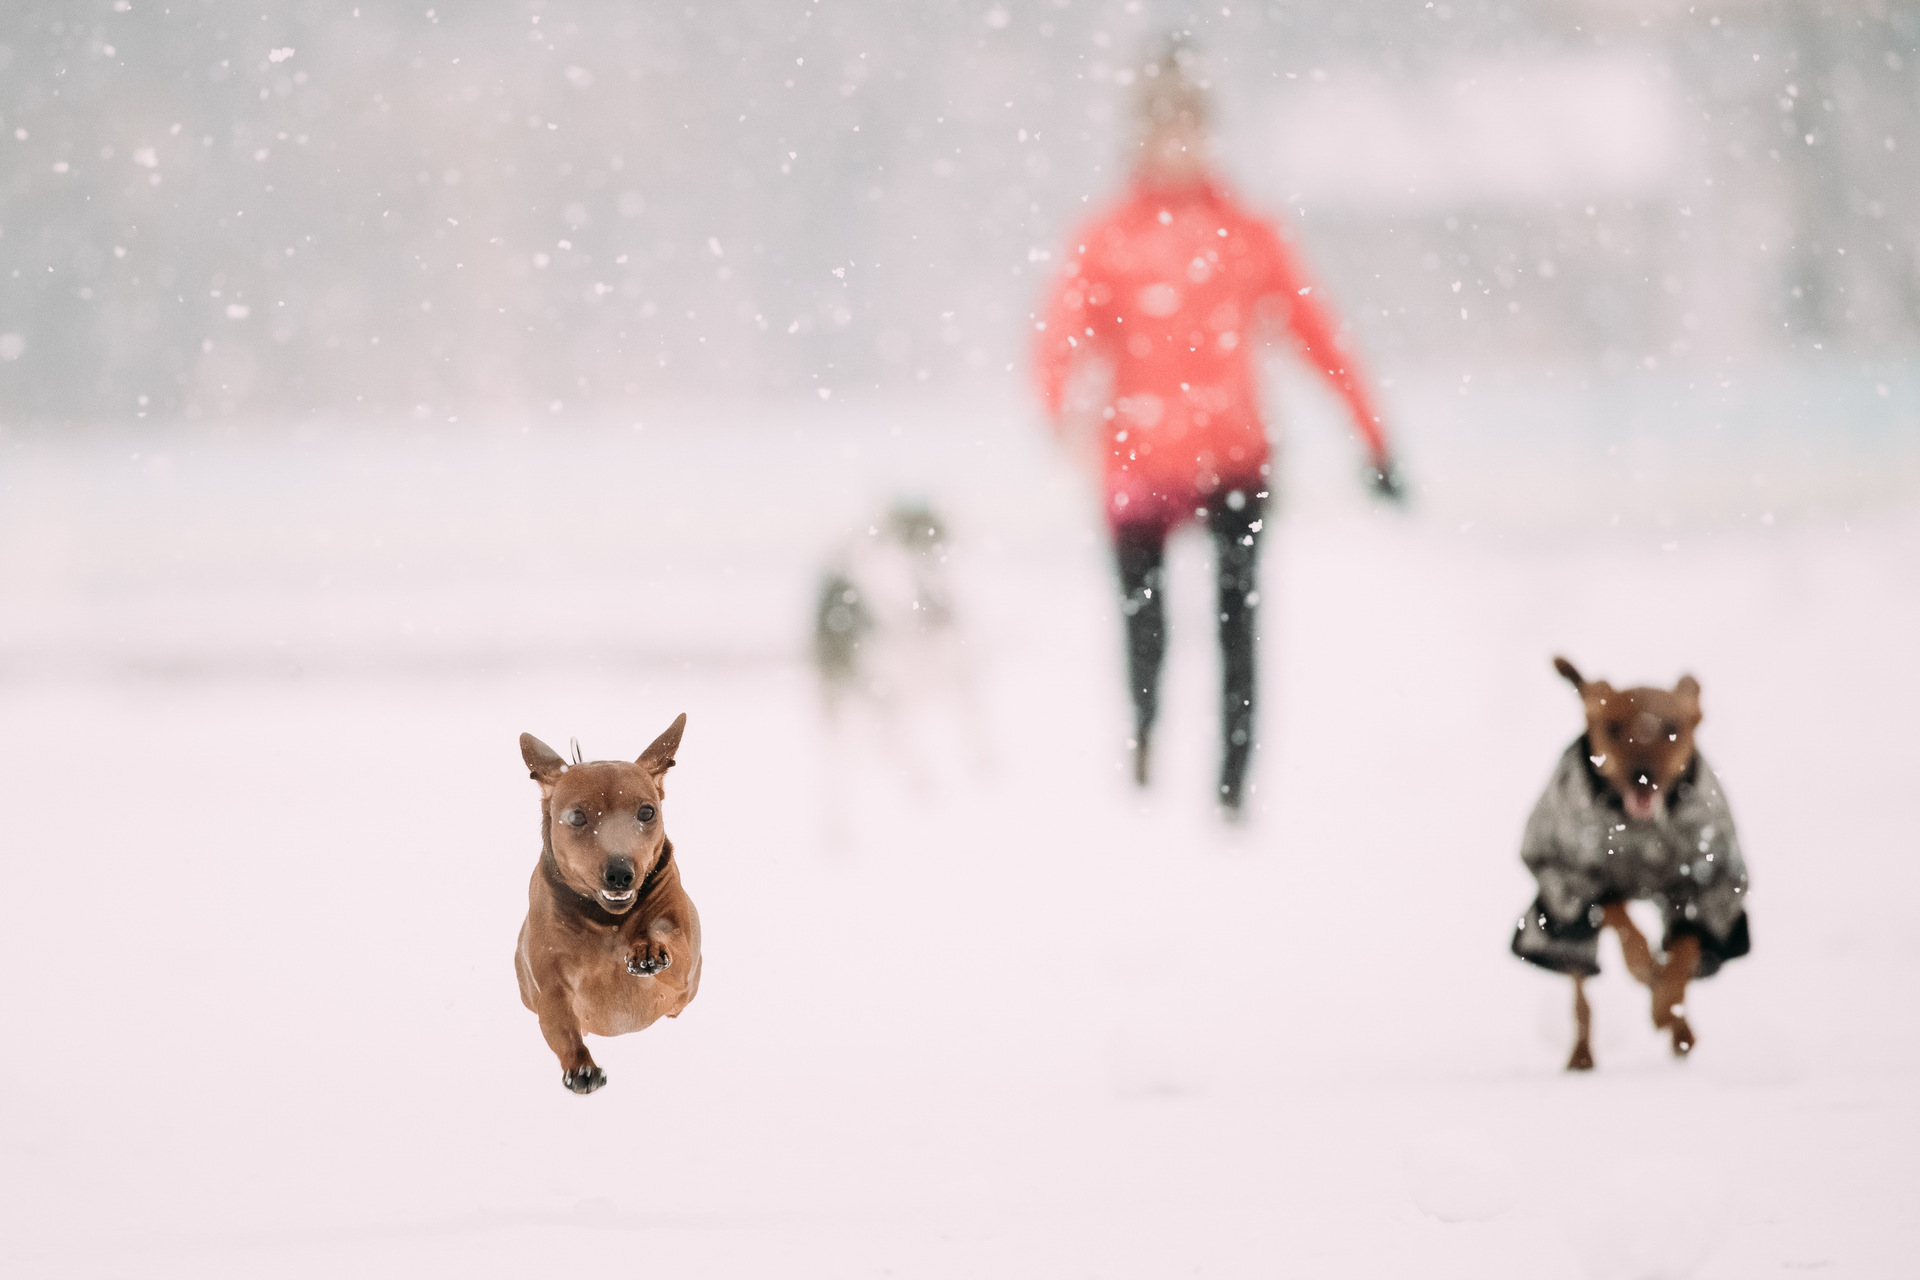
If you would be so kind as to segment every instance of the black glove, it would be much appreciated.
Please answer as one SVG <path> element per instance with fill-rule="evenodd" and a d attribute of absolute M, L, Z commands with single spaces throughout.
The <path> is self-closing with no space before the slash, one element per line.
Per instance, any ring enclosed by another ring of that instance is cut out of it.
<path fill-rule="evenodd" d="M 1406 490 L 1399 470 L 1391 459 L 1382 457 L 1369 464 L 1365 471 L 1367 483 L 1376 497 L 1398 504 L 1404 504 L 1406 500 Z"/>

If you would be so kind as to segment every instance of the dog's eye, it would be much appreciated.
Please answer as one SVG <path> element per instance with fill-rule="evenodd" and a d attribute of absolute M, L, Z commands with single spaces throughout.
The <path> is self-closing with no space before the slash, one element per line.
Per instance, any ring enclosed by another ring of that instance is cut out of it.
<path fill-rule="evenodd" d="M 562 820 L 568 825 L 577 829 L 585 826 L 587 822 L 587 816 L 583 809 L 574 808 L 565 812 L 562 816 Z"/>
<path fill-rule="evenodd" d="M 1606 733 L 1611 736 L 1617 737 L 1623 735 L 1625 731 L 1625 724 L 1621 721 L 1607 721 L 1604 726 Z"/>
<path fill-rule="evenodd" d="M 643 804 L 638 811 L 638 818 L 643 823 L 647 823 L 652 821 L 656 815 L 656 810 L 654 806 L 650 804 Z"/>
<path fill-rule="evenodd" d="M 1670 742 L 1677 741 L 1678 729 L 1677 725 L 1669 722 L 1662 725 L 1661 731 Z"/>

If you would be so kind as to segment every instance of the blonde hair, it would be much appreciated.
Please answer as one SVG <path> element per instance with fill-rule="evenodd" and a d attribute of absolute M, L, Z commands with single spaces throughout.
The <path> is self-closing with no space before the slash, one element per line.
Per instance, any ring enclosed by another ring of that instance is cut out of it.
<path fill-rule="evenodd" d="M 1134 107 L 1137 126 L 1143 136 L 1160 129 L 1183 124 L 1193 128 L 1203 128 L 1209 123 L 1211 114 L 1210 83 L 1201 77 L 1198 56 L 1181 36 L 1168 37 L 1144 59 L 1135 84 Z"/>

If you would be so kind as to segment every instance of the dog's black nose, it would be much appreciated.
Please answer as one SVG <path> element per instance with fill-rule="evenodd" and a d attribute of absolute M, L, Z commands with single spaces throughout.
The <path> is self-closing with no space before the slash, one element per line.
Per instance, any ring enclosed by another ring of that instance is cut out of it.
<path fill-rule="evenodd" d="M 603 880 L 606 887 L 613 892 L 623 892 L 631 888 L 635 881 L 635 871 L 633 862 L 627 857 L 616 857 L 608 861 L 603 872 Z"/>

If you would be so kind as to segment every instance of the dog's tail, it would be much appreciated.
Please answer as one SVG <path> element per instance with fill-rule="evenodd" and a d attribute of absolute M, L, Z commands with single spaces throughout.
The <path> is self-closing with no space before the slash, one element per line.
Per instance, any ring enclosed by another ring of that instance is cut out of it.
<path fill-rule="evenodd" d="M 1576 689 L 1584 692 L 1587 683 L 1579 671 L 1565 657 L 1555 656 L 1553 664 L 1557 672 L 1572 684 Z"/>

